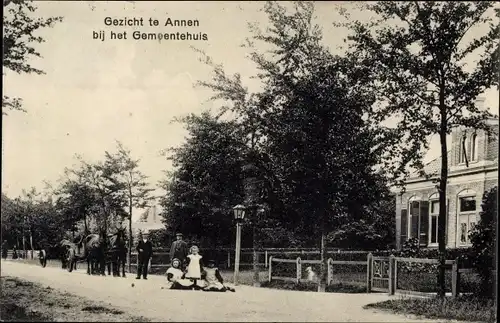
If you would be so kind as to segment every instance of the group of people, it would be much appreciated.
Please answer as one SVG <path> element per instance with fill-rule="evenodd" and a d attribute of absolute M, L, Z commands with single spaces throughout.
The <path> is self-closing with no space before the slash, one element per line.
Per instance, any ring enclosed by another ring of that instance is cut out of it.
<path fill-rule="evenodd" d="M 166 288 L 173 289 L 187 289 L 209 291 L 218 291 L 222 292 L 229 291 L 235 291 L 234 288 L 225 285 L 222 277 L 218 269 L 214 260 L 210 260 L 204 265 L 203 256 L 199 254 L 199 248 L 195 245 L 188 247 L 188 245 L 183 239 L 182 233 L 177 233 L 176 238 L 171 247 L 170 254 L 171 266 L 166 272 L 167 284 Z M 144 233 L 136 248 L 138 255 L 138 266 L 136 279 L 147 279 L 148 269 L 148 265 L 153 253 L 152 246 L 147 233 Z"/>

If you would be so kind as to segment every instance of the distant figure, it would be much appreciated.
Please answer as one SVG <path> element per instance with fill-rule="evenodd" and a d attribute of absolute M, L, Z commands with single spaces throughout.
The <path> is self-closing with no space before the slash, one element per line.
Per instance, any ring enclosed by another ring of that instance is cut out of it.
<path fill-rule="evenodd" d="M 2 259 L 7 259 L 8 251 L 8 249 L 7 240 L 4 240 L 1 246 L 1 255 Z"/>
<path fill-rule="evenodd" d="M 147 233 L 144 233 L 141 240 L 139 242 L 136 249 L 138 253 L 138 262 L 137 275 L 136 279 L 140 279 L 142 274 L 143 279 L 147 280 L 148 269 L 148 265 L 153 253 L 152 247 L 152 243 L 148 240 L 149 236 Z"/>
<path fill-rule="evenodd" d="M 18 255 L 17 250 L 15 245 L 13 248 L 12 259 L 18 259 Z"/>
<path fill-rule="evenodd" d="M 186 271 L 185 278 L 190 279 L 194 285 L 193 289 L 197 289 L 203 287 L 203 282 L 201 281 L 201 277 L 203 266 L 202 257 L 199 253 L 199 248 L 195 245 L 190 248 L 190 254 L 187 256 L 188 260 L 187 273 Z"/>
<path fill-rule="evenodd" d="M 317 279 L 316 273 L 313 271 L 311 266 L 310 266 L 305 269 L 305 270 L 307 274 L 307 280 L 310 281 L 316 281 Z"/>
<path fill-rule="evenodd" d="M 182 240 L 184 238 L 183 237 L 182 233 L 177 233 L 176 236 L 176 241 L 173 242 L 171 248 L 170 253 L 170 257 L 171 261 L 174 259 L 178 259 L 180 262 L 181 270 L 184 270 L 186 265 L 187 258 L 189 251 L 189 250 L 188 246 L 186 242 Z"/>

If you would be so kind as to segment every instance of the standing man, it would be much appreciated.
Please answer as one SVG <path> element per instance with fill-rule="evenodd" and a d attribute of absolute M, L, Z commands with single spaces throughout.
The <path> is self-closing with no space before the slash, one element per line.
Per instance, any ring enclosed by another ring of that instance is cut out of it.
<path fill-rule="evenodd" d="M 136 249 L 138 253 L 138 262 L 137 275 L 136 279 L 140 279 L 142 274 L 143 279 L 147 280 L 148 269 L 148 265 L 153 253 L 152 247 L 152 243 L 148 239 L 150 234 L 146 233 L 142 233 L 142 239 L 140 239 Z"/>
<path fill-rule="evenodd" d="M 182 233 L 177 233 L 176 236 L 176 241 L 173 242 L 171 247 L 170 254 L 170 261 L 171 261 L 176 258 L 180 260 L 182 270 L 184 270 L 186 265 L 187 255 L 188 257 L 189 250 L 188 246 L 186 242 L 182 240 L 184 238 L 183 237 Z"/>

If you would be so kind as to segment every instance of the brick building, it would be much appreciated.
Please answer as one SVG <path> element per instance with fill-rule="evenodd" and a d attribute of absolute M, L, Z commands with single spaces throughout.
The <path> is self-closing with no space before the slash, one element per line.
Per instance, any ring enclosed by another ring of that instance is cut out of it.
<path fill-rule="evenodd" d="M 448 248 L 466 247 L 470 245 L 468 232 L 478 222 L 483 193 L 498 185 L 498 119 L 489 119 L 488 123 L 496 135 L 487 136 L 486 131 L 457 128 L 451 133 L 451 148 L 448 152 L 449 174 L 447 190 L 447 210 L 446 243 Z M 436 179 L 440 176 L 441 158 L 437 158 L 426 165 L 424 171 L 431 177 L 425 178 L 413 173 L 405 183 L 405 193 L 396 195 L 396 244 L 399 250 L 405 241 L 411 238 L 418 238 L 422 247 L 438 247 L 437 234 L 439 206 L 439 198 Z"/>

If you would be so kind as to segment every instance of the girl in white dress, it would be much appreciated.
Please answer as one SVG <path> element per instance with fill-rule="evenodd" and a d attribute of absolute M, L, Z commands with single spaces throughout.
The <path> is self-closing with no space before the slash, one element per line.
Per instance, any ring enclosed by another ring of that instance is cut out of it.
<path fill-rule="evenodd" d="M 190 253 L 187 257 L 188 264 L 187 267 L 187 271 L 185 277 L 186 279 L 190 279 L 192 281 L 194 286 L 193 289 L 198 289 L 204 287 L 201 280 L 202 270 L 203 266 L 202 257 L 199 253 L 198 247 L 194 245 L 190 249 Z"/>
<path fill-rule="evenodd" d="M 190 280 L 183 279 L 184 273 L 180 269 L 180 260 L 175 257 L 172 261 L 172 266 L 168 269 L 166 273 L 167 279 L 167 284 L 166 289 L 191 289 L 193 284 Z"/>

